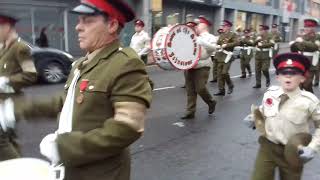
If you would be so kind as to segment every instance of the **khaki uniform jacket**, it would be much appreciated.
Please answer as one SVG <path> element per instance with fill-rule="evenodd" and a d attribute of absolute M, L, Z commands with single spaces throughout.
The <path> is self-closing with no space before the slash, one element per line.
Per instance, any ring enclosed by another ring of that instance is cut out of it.
<path fill-rule="evenodd" d="M 227 44 L 226 48 L 224 50 L 231 52 L 233 52 L 234 48 L 239 44 L 238 40 L 238 36 L 233 32 L 229 32 L 221 34 L 218 40 L 217 44 L 221 46 L 224 44 Z M 218 51 L 215 56 L 218 62 L 224 62 L 227 56 L 228 55 L 221 51 Z"/>
<path fill-rule="evenodd" d="M 317 97 L 313 94 L 309 92 L 301 90 L 298 87 L 295 91 L 285 94 L 289 97 L 279 108 L 281 97 L 284 93 L 281 87 L 274 86 L 269 88 L 267 92 L 264 95 L 263 101 L 260 109 L 266 119 L 265 125 L 266 133 L 266 137 L 271 141 L 277 144 L 281 144 L 285 145 L 290 137 L 298 133 L 311 133 L 310 128 L 310 122 L 314 123 L 316 128 L 313 138 L 309 146 L 314 150 L 319 152 L 320 148 L 320 102 Z"/>
<path fill-rule="evenodd" d="M 256 52 L 255 58 L 258 59 L 271 59 L 270 55 L 270 51 L 269 50 L 265 50 L 265 51 L 262 49 L 271 49 L 273 51 L 271 48 L 273 48 L 274 44 L 274 42 L 271 35 L 268 33 L 265 34 L 260 36 L 259 35 L 255 41 L 254 45 L 257 47 Z M 262 46 L 258 46 L 259 43 L 262 43 Z"/>
<path fill-rule="evenodd" d="M 10 86 L 16 91 L 14 92 L 18 92 L 24 87 L 29 86 L 37 82 L 37 75 L 34 63 L 31 54 L 31 50 L 26 43 L 19 38 L 14 39 L 7 47 L 3 47 L 0 51 L 0 76 L 8 77 L 10 82 Z"/>
<path fill-rule="evenodd" d="M 246 49 L 242 49 L 241 51 L 241 55 L 240 56 L 247 59 L 248 58 L 252 58 L 254 50 L 253 48 L 254 44 L 254 40 L 252 36 L 246 37 L 245 36 L 241 38 L 240 41 L 239 46 L 241 46 L 241 48 L 246 48 L 251 47 L 252 49 L 251 48 L 250 53 L 247 52 L 250 50 Z"/>
<path fill-rule="evenodd" d="M 138 132 L 126 124 L 114 120 L 114 102 L 136 102 L 150 108 L 151 98 L 151 90 L 144 64 L 139 58 L 134 50 L 130 48 L 120 48 L 119 42 L 115 42 L 109 46 L 104 48 L 86 65 L 82 65 L 84 58 L 81 59 L 74 65 L 70 75 L 65 85 L 65 94 L 48 101 L 38 102 L 27 102 L 22 106 L 17 107 L 16 115 L 19 119 L 23 118 L 27 119 L 46 116 L 49 117 L 55 117 L 62 109 L 65 99 L 67 91 L 73 78 L 73 75 L 76 68 L 80 68 L 80 78 L 76 85 L 75 98 L 72 123 L 72 132 L 59 135 L 57 141 L 60 158 L 66 169 L 66 180 L 129 180 L 130 172 L 130 157 L 128 147 L 142 135 L 142 132 Z M 80 85 L 83 80 L 89 80 L 88 85 L 83 92 L 80 92 Z M 78 100 L 82 95 L 82 101 Z"/>

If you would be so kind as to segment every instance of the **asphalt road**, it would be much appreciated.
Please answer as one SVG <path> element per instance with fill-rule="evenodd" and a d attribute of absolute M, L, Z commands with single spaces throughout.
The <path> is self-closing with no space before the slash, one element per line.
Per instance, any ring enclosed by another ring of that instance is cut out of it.
<path fill-rule="evenodd" d="M 243 79 L 237 78 L 240 74 L 239 61 L 235 61 L 232 66 L 231 74 L 235 85 L 234 94 L 223 97 L 216 98 L 218 102 L 215 114 L 211 116 L 207 114 L 208 108 L 203 101 L 199 98 L 196 116 L 194 120 L 185 121 L 178 118 L 184 113 L 186 102 L 186 94 L 185 89 L 180 88 L 184 81 L 182 72 L 168 71 L 164 71 L 154 66 L 148 67 L 148 71 L 156 86 L 154 91 L 152 107 L 148 112 L 146 124 L 146 131 L 143 137 L 132 146 L 133 161 L 132 162 L 132 180 L 249 180 L 253 167 L 258 145 L 257 141 L 258 133 L 245 127 L 242 122 L 242 118 L 246 116 L 250 109 L 251 104 L 260 104 L 265 88 L 257 90 L 251 88 L 255 82 L 254 77 Z M 18 123 L 18 132 L 23 150 L 24 156 L 31 157 L 41 157 L 39 153 L 38 144 L 45 135 L 52 132 L 56 129 L 57 125 L 55 120 L 44 119 L 40 121 L 29 123 L 23 121 Z M 41 85 L 26 89 L 27 95 L 36 98 L 48 98 L 60 92 L 63 88 L 63 84 L 58 85 L 48 86 Z M 308 180 L 320 180 L 320 161 L 318 157 L 306 165 L 303 179 Z M 211 93 L 217 92 L 217 84 L 208 83 L 208 87 Z M 315 91 L 316 95 L 320 95 L 318 87 Z M 277 84 L 273 75 L 273 79 L 272 84 Z"/>

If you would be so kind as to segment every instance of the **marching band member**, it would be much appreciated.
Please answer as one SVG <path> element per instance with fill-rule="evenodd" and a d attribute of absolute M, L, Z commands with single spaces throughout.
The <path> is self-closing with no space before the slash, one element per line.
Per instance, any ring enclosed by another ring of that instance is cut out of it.
<path fill-rule="evenodd" d="M 259 139 L 260 147 L 257 156 L 251 180 L 274 180 L 275 170 L 277 167 L 279 168 L 280 180 L 300 180 L 303 172 L 303 168 L 304 164 L 312 160 L 320 149 L 320 103 L 318 98 L 313 94 L 304 90 L 300 90 L 299 86 L 301 82 L 305 81 L 309 68 L 311 64 L 307 57 L 297 53 L 285 53 L 277 56 L 274 60 L 274 64 L 277 75 L 276 79 L 280 82 L 280 86 L 271 86 L 264 95 L 261 106 L 258 110 L 264 120 L 264 129 Z M 310 143 L 305 146 L 300 146 L 298 158 L 303 162 L 291 165 L 285 156 L 285 147 L 291 138 L 300 133 L 306 133 L 310 134 L 310 122 L 314 122 L 316 130 Z M 254 122 L 256 117 L 251 114 L 244 119 L 244 123 L 250 128 L 254 128 L 257 124 Z"/>
<path fill-rule="evenodd" d="M 282 40 L 281 34 L 278 29 L 278 24 L 273 24 L 272 27 L 271 31 L 272 39 L 273 39 L 275 43 L 274 46 L 273 57 L 275 57 L 279 52 L 279 43 L 283 41 Z"/>
<path fill-rule="evenodd" d="M 231 28 L 234 24 L 227 20 L 224 20 L 222 26 L 223 32 L 220 36 L 217 44 L 221 47 L 218 51 L 215 56 L 217 60 L 218 64 L 217 63 L 218 75 L 218 82 L 219 92 L 218 92 L 213 95 L 218 96 L 225 96 L 225 83 L 227 83 L 228 89 L 228 94 L 232 94 L 234 86 L 230 77 L 229 71 L 233 60 L 233 49 L 238 45 L 238 41 L 237 36 L 234 32 L 231 32 Z"/>
<path fill-rule="evenodd" d="M 141 137 L 144 131 L 144 122 L 147 110 L 150 106 L 152 95 L 144 63 L 140 60 L 138 55 L 133 49 L 120 46 L 119 36 L 126 23 L 132 21 L 135 15 L 131 8 L 122 0 L 81 0 L 81 4 L 73 9 L 72 12 L 79 15 L 76 30 L 78 32 L 80 48 L 88 52 L 85 58 L 81 58 L 74 64 L 65 86 L 65 90 L 62 96 L 58 96 L 48 101 L 31 100 L 23 102 L 23 104 L 15 103 L 13 107 L 8 104 L 5 112 L 11 112 L 14 107 L 14 114 L 10 113 L 11 116 L 3 116 L 3 112 L 0 112 L 2 119 L 1 127 L 5 127 L 11 122 L 24 118 L 28 120 L 40 117 L 56 117 L 60 113 L 58 130 L 54 133 L 47 135 L 40 144 L 40 152 L 51 161 L 53 165 L 62 164 L 65 168 L 65 180 L 130 180 L 130 157 L 129 146 Z"/>
<path fill-rule="evenodd" d="M 144 31 L 144 27 L 145 25 L 143 21 L 139 19 L 135 21 L 135 33 L 132 37 L 130 45 L 131 48 L 134 49 L 146 65 L 148 62 L 148 54 L 150 51 L 150 40 L 151 40 L 147 32 Z"/>
<path fill-rule="evenodd" d="M 304 55 L 308 57 L 311 62 L 311 66 L 309 74 L 307 77 L 306 81 L 302 84 L 302 88 L 308 91 L 313 93 L 312 82 L 317 71 L 319 67 L 319 55 L 320 39 L 320 35 L 315 33 L 315 29 L 318 24 L 318 20 L 314 19 L 305 19 L 304 22 L 304 33 L 302 37 L 297 37 L 295 41 L 291 42 L 290 41 L 291 47 L 291 51 L 296 52 L 302 53 Z"/>
<path fill-rule="evenodd" d="M 201 56 L 197 66 L 192 69 L 186 71 L 186 79 L 187 101 L 187 109 L 185 114 L 180 119 L 194 119 L 196 110 L 197 94 L 206 102 L 209 107 L 208 113 L 211 114 L 215 111 L 216 102 L 210 94 L 206 86 L 208 79 L 210 71 L 211 61 L 210 57 L 212 53 L 216 47 L 214 43 L 216 37 L 209 33 L 209 28 L 212 24 L 209 20 L 202 16 L 198 18 L 199 21 L 196 27 L 196 31 L 199 36 L 197 38 L 197 43 L 202 47 Z"/>
<path fill-rule="evenodd" d="M 250 77 L 252 76 L 252 73 L 251 69 L 250 62 L 253 56 L 254 48 L 253 49 L 254 44 L 254 40 L 252 36 L 251 37 L 251 32 L 249 29 L 245 29 L 244 32 L 244 36 L 241 37 L 240 41 L 241 51 L 240 58 L 240 62 L 242 74 L 240 78 L 246 78 L 246 70 L 247 70 Z"/>
<path fill-rule="evenodd" d="M 0 43 L 2 44 L 2 48 L 0 50 L 0 102 L 9 97 L 16 97 L 21 94 L 21 89 L 36 83 L 37 79 L 37 75 L 35 66 L 32 57 L 30 48 L 18 35 L 15 28 L 15 25 L 18 20 L 10 15 L 0 14 Z M 0 129 L 0 161 L 5 160 L 17 158 L 19 157 L 19 148 L 15 141 L 14 128 L 12 123 L 8 128 L 4 127 Z"/>
<path fill-rule="evenodd" d="M 215 57 L 216 51 L 214 51 L 211 56 L 211 59 L 213 63 L 212 70 L 212 78 L 213 78 L 210 82 L 212 83 L 216 83 L 217 81 L 217 59 Z M 221 28 L 217 30 L 218 36 L 214 36 L 216 37 L 216 44 L 218 40 L 220 35 L 223 33 L 223 28 L 222 30 Z"/>
<path fill-rule="evenodd" d="M 272 36 L 268 33 L 269 27 L 261 24 L 259 29 L 260 33 L 258 37 L 256 38 L 254 46 L 255 45 L 256 46 L 255 63 L 256 78 L 256 82 L 255 86 L 252 87 L 255 88 L 261 88 L 261 72 L 262 72 L 266 79 L 266 87 L 270 87 L 270 76 L 269 74 L 270 62 L 273 56 L 273 47 L 275 42 L 272 38 Z"/>

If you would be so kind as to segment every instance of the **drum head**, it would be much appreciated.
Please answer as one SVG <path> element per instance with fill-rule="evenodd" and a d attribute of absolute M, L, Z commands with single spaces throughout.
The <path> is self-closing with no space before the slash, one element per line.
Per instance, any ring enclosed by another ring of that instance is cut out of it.
<path fill-rule="evenodd" d="M 52 180 L 51 175 L 50 168 L 50 164 L 47 162 L 39 159 L 27 158 L 23 158 L 19 159 L 14 159 L 1 162 L 0 163 L 0 179 L 3 180 L 21 180 L 25 179 L 36 180 Z"/>
<path fill-rule="evenodd" d="M 195 31 L 191 28 L 185 25 L 177 25 L 170 28 L 166 27 L 159 30 L 154 37 L 152 41 L 152 53 L 155 63 L 163 69 L 168 70 L 178 69 L 179 70 L 187 70 L 192 68 L 197 65 L 199 58 L 200 60 L 201 50 L 200 46 L 196 42 L 196 35 Z"/>

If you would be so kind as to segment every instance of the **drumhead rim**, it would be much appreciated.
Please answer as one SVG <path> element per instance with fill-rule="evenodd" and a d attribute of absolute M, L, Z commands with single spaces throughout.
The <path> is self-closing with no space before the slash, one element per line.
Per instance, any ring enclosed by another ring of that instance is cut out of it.
<path fill-rule="evenodd" d="M 199 50 L 198 57 L 197 57 L 193 66 L 187 69 L 180 69 L 178 68 L 169 60 L 168 56 L 167 47 L 162 48 L 164 49 L 164 51 L 165 55 L 168 59 L 169 62 L 175 70 L 185 71 L 188 70 L 192 69 L 197 66 L 199 61 L 201 57 L 201 54 L 202 50 L 201 46 L 199 46 Z M 169 29 L 168 34 L 170 33 L 178 26 L 183 26 L 189 28 L 195 35 L 196 33 L 196 31 L 188 26 L 183 24 L 178 24 L 173 26 Z M 160 29 L 155 33 L 155 34 L 153 38 L 152 37 L 151 46 L 152 51 L 153 51 L 153 43 L 157 34 L 159 33 Z M 153 62 L 162 69 L 164 69 L 156 62 L 155 57 L 153 52 L 152 52 Z M 166 45 L 169 37 L 168 35 L 167 35 L 165 38 L 165 43 Z"/>

